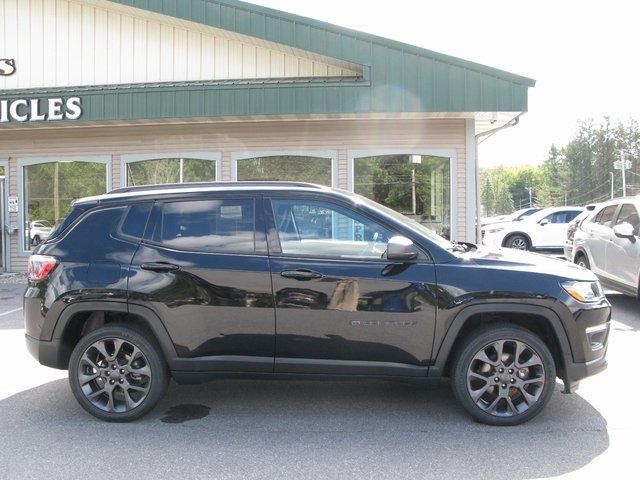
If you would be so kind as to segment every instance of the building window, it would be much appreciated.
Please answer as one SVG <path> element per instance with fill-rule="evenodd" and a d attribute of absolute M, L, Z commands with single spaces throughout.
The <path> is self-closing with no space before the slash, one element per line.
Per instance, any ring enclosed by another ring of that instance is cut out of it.
<path fill-rule="evenodd" d="M 22 167 L 23 199 L 23 250 L 28 251 L 41 242 L 47 239 L 53 228 L 71 212 L 73 200 L 84 197 L 102 194 L 107 192 L 110 185 L 108 180 L 109 170 L 107 162 L 77 161 L 58 160 L 56 161 L 35 161 Z"/>
<path fill-rule="evenodd" d="M 237 181 L 289 181 L 308 182 L 332 187 L 332 159 L 313 156 L 291 155 L 275 155 L 241 159 L 237 160 Z"/>
<path fill-rule="evenodd" d="M 153 159 L 130 161 L 126 162 L 126 181 L 128 186 L 181 183 L 206 182 L 211 182 L 216 181 L 217 175 L 217 162 L 208 159 L 192 158 L 153 158 Z"/>
<path fill-rule="evenodd" d="M 445 237 L 450 239 L 451 229 L 451 162 L 450 158 L 425 155 L 393 154 L 389 155 L 370 156 L 354 158 L 353 175 L 355 192 L 400 212 L 414 219 Z"/>

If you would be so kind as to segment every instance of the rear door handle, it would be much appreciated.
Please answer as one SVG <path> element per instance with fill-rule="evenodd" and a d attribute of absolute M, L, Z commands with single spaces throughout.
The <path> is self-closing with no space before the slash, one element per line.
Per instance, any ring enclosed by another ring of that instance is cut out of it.
<path fill-rule="evenodd" d="M 307 280 L 318 279 L 324 277 L 324 275 L 320 273 L 309 270 L 300 269 L 298 270 L 286 270 L 281 272 L 281 277 L 299 280 Z"/>
<path fill-rule="evenodd" d="M 171 272 L 179 270 L 181 268 L 177 265 L 168 263 L 158 262 L 152 263 L 144 263 L 141 265 L 141 269 L 150 271 L 161 272 Z"/>

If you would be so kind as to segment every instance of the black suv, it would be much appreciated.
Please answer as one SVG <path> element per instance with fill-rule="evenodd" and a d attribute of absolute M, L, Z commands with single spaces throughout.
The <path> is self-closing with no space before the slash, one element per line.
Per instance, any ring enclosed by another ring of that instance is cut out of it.
<path fill-rule="evenodd" d="M 542 410 L 555 388 L 556 375 L 563 379 L 566 393 L 574 391 L 580 379 L 604 370 L 611 308 L 592 272 L 562 261 L 522 252 L 484 251 L 471 244 L 451 243 L 414 221 L 356 194 L 309 184 L 252 182 L 132 187 L 75 202 L 72 212 L 29 259 L 29 282 L 24 301 L 27 347 L 43 365 L 68 370 L 71 389 L 82 407 L 101 420 L 130 421 L 145 415 L 163 396 L 169 379 L 189 383 L 224 377 L 354 376 L 423 381 L 430 377 L 450 376 L 454 392 L 463 407 L 478 421 L 495 425 L 514 425 L 529 420 Z"/>

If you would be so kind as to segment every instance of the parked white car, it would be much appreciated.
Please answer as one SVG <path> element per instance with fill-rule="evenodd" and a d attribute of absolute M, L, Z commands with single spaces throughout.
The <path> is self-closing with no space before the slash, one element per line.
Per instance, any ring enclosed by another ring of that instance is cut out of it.
<path fill-rule="evenodd" d="M 495 248 L 506 247 L 521 250 L 562 250 L 566 239 L 568 226 L 584 209 L 580 207 L 555 207 L 541 210 L 526 217 L 519 221 L 489 225 L 483 228 L 483 244 Z"/>
<path fill-rule="evenodd" d="M 50 235 L 53 229 L 53 227 L 48 221 L 44 220 L 34 220 L 29 223 L 29 234 L 31 245 L 37 245 L 42 242 L 46 240 Z"/>
<path fill-rule="evenodd" d="M 640 216 L 640 197 L 613 200 L 599 205 L 593 213 L 580 226 L 576 231 L 574 237 L 573 260 L 576 263 L 592 270 L 606 287 L 634 296 L 639 296 L 640 270 Z"/>
<path fill-rule="evenodd" d="M 506 222 L 519 221 L 536 212 L 542 210 L 539 208 L 532 207 L 528 208 L 521 209 L 509 215 L 505 215 L 494 217 L 489 217 L 482 219 L 481 225 L 483 226 Z"/>

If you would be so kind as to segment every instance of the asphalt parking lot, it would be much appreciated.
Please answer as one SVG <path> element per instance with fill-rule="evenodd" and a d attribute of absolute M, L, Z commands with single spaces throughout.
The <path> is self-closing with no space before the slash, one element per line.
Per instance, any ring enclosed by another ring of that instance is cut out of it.
<path fill-rule="evenodd" d="M 446 381 L 435 381 L 426 387 L 379 381 L 223 381 L 197 386 L 171 385 L 167 396 L 151 414 L 134 424 L 103 424 L 84 413 L 71 394 L 64 372 L 48 369 L 34 362 L 24 347 L 21 305 L 22 285 L 0 281 L 0 435 L 0 478 L 99 478 L 103 479 L 166 478 L 448 478 L 584 478 L 615 473 L 617 478 L 637 478 L 635 470 L 640 416 L 635 399 L 639 398 L 640 388 L 635 368 L 640 344 L 640 301 L 610 294 L 615 319 L 610 342 L 608 371 L 583 382 L 577 395 L 562 395 L 559 388 L 546 410 L 532 422 L 516 428 L 492 428 L 473 423 L 456 404 Z"/>

